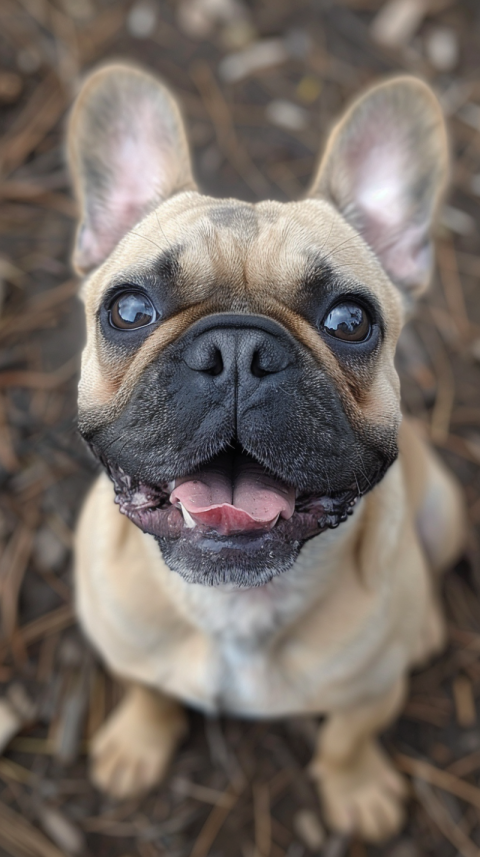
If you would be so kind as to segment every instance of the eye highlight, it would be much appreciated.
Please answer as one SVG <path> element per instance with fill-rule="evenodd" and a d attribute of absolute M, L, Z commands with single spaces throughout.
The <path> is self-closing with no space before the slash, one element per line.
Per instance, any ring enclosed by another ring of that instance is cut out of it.
<path fill-rule="evenodd" d="M 370 336 L 371 330 L 371 320 L 366 310 L 359 304 L 353 301 L 345 301 L 336 305 L 327 313 L 320 326 L 328 335 L 347 342 L 363 342 Z"/>
<path fill-rule="evenodd" d="M 122 330 L 131 330 L 146 326 L 150 324 L 157 319 L 157 313 L 150 299 L 145 295 L 139 292 L 129 291 L 124 291 L 114 300 L 110 307 L 109 314 L 109 321 L 112 327 Z"/>

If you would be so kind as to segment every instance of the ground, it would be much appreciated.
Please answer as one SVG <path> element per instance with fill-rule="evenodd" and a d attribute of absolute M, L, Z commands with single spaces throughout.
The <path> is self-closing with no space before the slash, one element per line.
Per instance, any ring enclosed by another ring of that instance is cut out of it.
<path fill-rule="evenodd" d="M 66 854 L 216 857 L 301 857 L 320 852 L 326 857 L 479 855 L 480 835 L 480 735 L 475 707 L 480 688 L 479 526 L 480 522 L 480 89 L 480 9 L 475 1 L 396 2 L 410 30 L 397 21 L 388 45 L 388 20 L 378 18 L 381 0 L 265 0 L 244 5 L 233 2 L 107 2 L 103 0 L 2 0 L 0 15 L 0 296 L 3 303 L 0 321 L 0 695 L 8 694 L 25 713 L 25 723 L 0 760 L 0 854 L 22 857 Z M 96 468 L 75 432 L 75 394 L 83 332 L 82 311 L 69 261 L 76 217 L 63 156 L 65 117 L 83 70 L 107 57 L 137 59 L 162 75 L 180 97 L 189 130 L 197 179 L 212 195 L 287 200 L 303 194 L 328 127 L 349 98 L 378 76 L 400 71 L 420 74 L 436 88 L 448 117 L 452 156 L 452 184 L 437 231 L 437 268 L 432 288 L 405 334 L 399 360 L 405 405 L 464 485 L 472 530 L 467 557 L 445 580 L 443 596 L 449 619 L 449 648 L 435 663 L 414 676 L 405 713 L 383 739 L 399 769 L 410 777 L 411 793 L 407 826 L 398 838 L 379 849 L 327 834 L 322 845 L 317 802 L 308 770 L 316 724 L 309 718 L 269 724 L 190 716 L 191 731 L 164 785 L 144 800 L 115 806 L 99 795 L 88 782 L 85 749 L 89 738 L 119 698 L 120 690 L 104 672 L 74 624 L 71 606 L 71 537 L 79 507 Z M 276 52 L 276 60 L 233 83 L 225 57 L 258 41 L 262 58 Z"/>

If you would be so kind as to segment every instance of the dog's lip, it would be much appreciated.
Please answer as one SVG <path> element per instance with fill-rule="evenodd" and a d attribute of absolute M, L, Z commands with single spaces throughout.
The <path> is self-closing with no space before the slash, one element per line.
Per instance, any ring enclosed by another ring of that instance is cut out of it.
<path fill-rule="evenodd" d="M 199 540 L 205 545 L 227 545 L 241 550 L 246 538 L 251 543 L 259 542 L 278 533 L 276 537 L 286 541 L 304 542 L 328 529 L 334 529 L 353 513 L 355 505 L 361 494 L 357 486 L 330 497 L 320 493 L 301 494 L 297 492 L 293 512 L 289 518 L 277 516 L 271 527 L 261 526 L 246 531 L 242 529 L 236 531 L 229 528 L 223 533 L 204 522 L 189 519 L 189 513 L 180 504 L 174 505 L 169 501 L 175 482 L 166 482 L 155 486 L 133 479 L 122 468 L 104 460 L 104 465 L 115 486 L 115 500 L 121 512 L 143 531 L 153 535 L 157 538 Z"/>

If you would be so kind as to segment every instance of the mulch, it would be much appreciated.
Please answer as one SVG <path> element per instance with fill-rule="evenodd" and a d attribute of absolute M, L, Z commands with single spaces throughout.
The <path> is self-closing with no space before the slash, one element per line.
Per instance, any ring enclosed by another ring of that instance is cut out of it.
<path fill-rule="evenodd" d="M 475 0 L 393 0 L 259 0 L 188 0 L 126 3 L 122 0 L 1 0 L 0 19 L 0 738 L 8 730 L 1 700 L 17 715 L 9 745 L 0 759 L 0 856 L 55 857 L 66 855 L 233 857 L 329 857 L 480 856 L 480 736 L 477 701 L 480 693 L 480 310 L 479 289 L 480 267 L 480 10 Z M 466 558 L 444 579 L 444 601 L 449 623 L 449 645 L 442 657 L 414 676 L 403 718 L 384 736 L 385 744 L 411 785 L 407 827 L 395 840 L 377 849 L 324 831 L 308 769 L 316 728 L 313 717 L 271 723 L 209 718 L 191 711 L 191 733 L 173 765 L 168 781 L 143 800 L 113 805 L 88 783 L 86 754 L 89 738 L 120 698 L 121 690 L 104 671 L 76 626 L 72 606 L 72 535 L 79 506 L 97 469 L 75 431 L 75 397 L 84 332 L 78 285 L 69 264 L 76 214 L 64 161 L 65 118 L 83 71 L 111 56 L 141 61 L 168 81 L 179 96 L 187 120 L 198 182 L 211 195 L 288 200 L 304 193 L 329 125 L 349 98 L 378 76 L 400 71 L 420 74 L 434 86 L 448 115 L 453 163 L 451 188 L 437 232 L 437 267 L 432 288 L 405 332 L 398 357 L 405 407 L 464 485 L 472 530 Z M 392 28 L 394 14 L 404 18 Z"/>

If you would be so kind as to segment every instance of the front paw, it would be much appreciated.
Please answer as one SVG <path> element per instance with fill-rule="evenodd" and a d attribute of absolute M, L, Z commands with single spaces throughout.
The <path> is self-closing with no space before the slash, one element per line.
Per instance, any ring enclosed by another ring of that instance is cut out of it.
<path fill-rule="evenodd" d="M 162 781 L 168 769 L 172 757 L 179 743 L 186 731 L 186 719 L 182 710 L 178 707 L 171 708 L 166 712 L 159 711 L 156 715 L 149 710 L 148 714 L 127 696 L 93 738 L 90 748 L 90 775 L 95 786 L 116 800 L 123 800 L 141 795 Z"/>
<path fill-rule="evenodd" d="M 355 834 L 366 841 L 381 842 L 398 833 L 404 822 L 404 802 L 407 791 L 405 781 L 394 769 L 380 748 L 372 742 L 364 747 L 353 765 L 342 767 L 321 762 L 315 763 L 312 769 L 312 773 L 317 782 L 326 822 L 335 830 L 347 834 Z"/>

